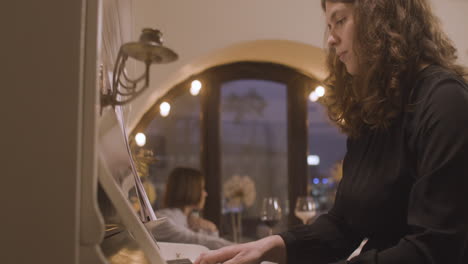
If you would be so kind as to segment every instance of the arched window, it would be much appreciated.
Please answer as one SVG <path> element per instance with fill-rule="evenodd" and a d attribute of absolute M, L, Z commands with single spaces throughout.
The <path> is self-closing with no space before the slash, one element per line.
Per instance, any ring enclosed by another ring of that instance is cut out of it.
<path fill-rule="evenodd" d="M 256 199 L 253 203 L 243 207 L 244 234 L 256 234 L 255 227 L 259 224 L 258 215 L 261 199 L 268 196 L 275 196 L 279 198 L 285 217 L 282 225 L 298 224 L 299 220 L 293 214 L 296 197 L 313 193 L 320 186 L 313 181 L 318 177 L 322 194 L 327 184 L 329 165 L 341 159 L 344 154 L 344 137 L 327 121 L 322 105 L 309 101 L 309 95 L 320 83 L 312 77 L 286 66 L 271 63 L 249 62 L 240 62 L 211 68 L 197 74 L 177 85 L 157 101 L 153 107 L 144 116 L 132 134 L 143 132 L 147 134 L 148 142 L 158 160 L 151 168 L 150 176 L 157 185 L 160 192 L 169 171 L 176 165 L 198 167 L 205 173 L 208 196 L 205 209 L 205 216 L 222 227 L 230 226 L 229 219 L 224 215 L 230 208 L 223 189 L 226 183 L 236 175 L 241 177 L 248 176 L 255 184 Z M 193 97 L 189 91 L 193 80 L 200 80 L 202 87 L 199 95 Z M 170 114 L 166 117 L 161 117 L 159 107 L 162 102 L 168 102 L 171 106 Z M 320 164 L 309 164 L 308 155 L 317 155 L 322 159 Z M 334 136 L 327 135 L 331 130 L 337 138 L 335 143 Z M 336 155 L 330 155 L 334 150 Z"/>

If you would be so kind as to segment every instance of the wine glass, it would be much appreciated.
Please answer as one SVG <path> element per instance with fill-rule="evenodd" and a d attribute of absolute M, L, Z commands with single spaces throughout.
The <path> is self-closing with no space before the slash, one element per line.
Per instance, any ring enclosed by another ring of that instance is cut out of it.
<path fill-rule="evenodd" d="M 302 196 L 297 198 L 296 202 L 295 211 L 295 216 L 302 220 L 303 224 L 307 224 L 309 220 L 313 218 L 316 214 L 317 209 L 317 205 L 313 197 L 307 196 Z"/>
<path fill-rule="evenodd" d="M 282 210 L 280 206 L 279 199 L 275 197 L 268 197 L 263 199 L 261 208 L 260 217 L 261 221 L 266 224 L 269 228 L 269 235 L 273 235 L 273 227 L 281 220 L 282 216 Z"/>

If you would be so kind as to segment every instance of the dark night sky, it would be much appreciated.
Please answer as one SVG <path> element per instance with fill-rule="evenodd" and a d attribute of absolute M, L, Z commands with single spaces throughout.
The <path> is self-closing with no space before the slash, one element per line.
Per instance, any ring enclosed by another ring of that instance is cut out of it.
<path fill-rule="evenodd" d="M 249 92 L 253 90 L 265 100 L 266 106 L 263 110 L 261 115 L 254 113 L 245 116 L 244 120 L 253 122 L 269 122 L 274 127 L 284 127 L 284 129 L 278 129 L 274 138 L 286 138 L 286 88 L 284 84 L 260 80 L 238 80 L 223 84 L 222 95 L 223 98 L 234 93 L 239 97 L 246 96 Z M 309 141 L 309 154 L 317 155 L 320 157 L 319 174 L 328 174 L 334 164 L 343 158 L 346 150 L 346 139 L 345 135 L 341 134 L 335 126 L 331 123 L 326 115 L 325 108 L 319 103 L 309 101 L 308 109 Z M 224 113 L 223 121 L 233 121 L 233 113 Z M 286 144 L 275 144 L 279 147 L 285 148 Z M 232 139 L 239 138 L 233 135 Z M 245 108 L 245 104 L 241 107 Z"/>

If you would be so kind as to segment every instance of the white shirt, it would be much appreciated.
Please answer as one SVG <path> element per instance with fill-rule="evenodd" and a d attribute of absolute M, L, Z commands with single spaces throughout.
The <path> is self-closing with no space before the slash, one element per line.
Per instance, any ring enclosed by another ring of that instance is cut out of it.
<path fill-rule="evenodd" d="M 198 244 L 203 245 L 211 249 L 217 249 L 228 245 L 232 245 L 234 243 L 218 237 L 217 233 L 207 234 L 208 233 L 195 232 L 189 228 L 188 224 L 187 217 L 179 208 L 168 208 L 156 211 L 157 218 L 166 217 L 166 221 L 157 226 L 153 231 L 153 234 L 157 241 L 179 243 Z"/>

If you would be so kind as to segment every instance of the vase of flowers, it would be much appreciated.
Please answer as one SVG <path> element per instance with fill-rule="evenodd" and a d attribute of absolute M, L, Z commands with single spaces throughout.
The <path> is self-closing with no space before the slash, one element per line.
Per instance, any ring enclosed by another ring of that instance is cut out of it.
<path fill-rule="evenodd" d="M 238 243 L 241 242 L 240 239 L 242 235 L 242 211 L 247 208 L 251 207 L 255 201 L 256 196 L 255 183 L 249 176 L 245 175 L 241 175 L 235 174 L 226 181 L 223 186 L 223 191 L 226 203 L 226 210 L 231 216 L 231 220 L 233 232 L 233 240 Z"/>

